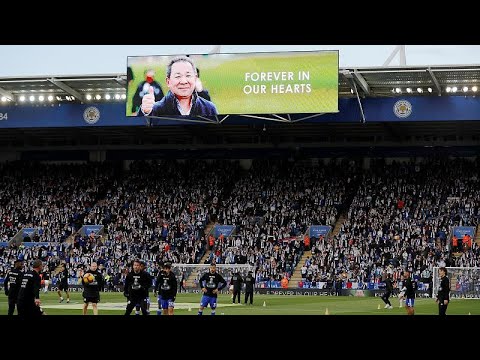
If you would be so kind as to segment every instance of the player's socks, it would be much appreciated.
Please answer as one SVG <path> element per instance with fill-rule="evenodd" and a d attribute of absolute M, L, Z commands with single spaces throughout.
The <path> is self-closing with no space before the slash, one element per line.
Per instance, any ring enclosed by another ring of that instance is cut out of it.
<path fill-rule="evenodd" d="M 199 309 L 198 314 L 199 315 L 203 315 L 203 311 L 200 311 Z"/>
<path fill-rule="evenodd" d="M 160 309 L 157 310 L 157 315 L 162 315 L 162 310 Z"/>
<path fill-rule="evenodd" d="M 140 311 L 137 311 L 136 309 L 135 314 L 136 315 L 140 315 Z"/>
<path fill-rule="evenodd" d="M 68 304 L 70 302 L 70 298 L 68 298 L 67 301 Z"/>
<path fill-rule="evenodd" d="M 211 315 L 216 315 L 216 311 L 214 310 L 212 310 L 211 313 Z"/>

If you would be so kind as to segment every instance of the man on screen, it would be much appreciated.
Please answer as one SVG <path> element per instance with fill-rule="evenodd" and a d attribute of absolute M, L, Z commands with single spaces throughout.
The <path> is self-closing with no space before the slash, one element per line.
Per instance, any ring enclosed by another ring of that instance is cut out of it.
<path fill-rule="evenodd" d="M 138 114 L 140 116 L 153 116 L 178 115 L 201 116 L 212 116 L 218 114 L 217 110 L 213 102 L 207 100 L 199 96 L 196 90 L 196 85 L 198 76 L 196 68 L 192 60 L 184 56 L 176 57 L 170 61 L 167 67 L 166 81 L 169 91 L 162 100 L 155 102 L 153 89 L 149 89 L 149 93 L 142 98 L 141 108 Z"/>
<path fill-rule="evenodd" d="M 164 96 L 162 89 L 159 83 L 155 79 L 155 71 L 152 69 L 147 69 L 144 74 L 146 79 L 139 84 L 132 100 L 132 110 L 131 108 L 132 113 L 136 115 L 140 108 L 143 97 L 149 93 L 153 93 L 155 101 L 160 101 Z M 128 74 L 127 77 L 128 80 Z"/>

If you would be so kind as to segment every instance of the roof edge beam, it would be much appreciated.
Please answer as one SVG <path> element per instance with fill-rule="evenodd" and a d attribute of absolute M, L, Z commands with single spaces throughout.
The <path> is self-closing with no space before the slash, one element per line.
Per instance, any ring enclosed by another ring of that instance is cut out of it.
<path fill-rule="evenodd" d="M 6 97 L 8 100 L 13 101 L 14 99 L 14 95 L 10 92 L 0 87 L 0 95 Z"/>
<path fill-rule="evenodd" d="M 432 79 L 433 83 L 434 83 L 438 93 L 438 96 L 441 96 L 441 88 L 439 83 L 436 77 L 430 67 L 427 70 L 429 74 Z"/>
<path fill-rule="evenodd" d="M 72 88 L 61 81 L 60 81 L 55 78 L 48 78 L 49 83 L 50 82 L 70 95 L 74 96 L 74 97 L 83 102 L 85 101 L 84 97 L 78 92 Z"/>
<path fill-rule="evenodd" d="M 360 87 L 364 93 L 364 94 L 369 95 L 370 95 L 370 88 L 368 84 L 362 75 L 355 69 L 353 73 L 353 76 L 356 82 Z"/>
<path fill-rule="evenodd" d="M 122 86 L 126 86 L 127 83 L 126 80 L 119 76 L 120 77 L 115 78 L 115 81 Z"/>

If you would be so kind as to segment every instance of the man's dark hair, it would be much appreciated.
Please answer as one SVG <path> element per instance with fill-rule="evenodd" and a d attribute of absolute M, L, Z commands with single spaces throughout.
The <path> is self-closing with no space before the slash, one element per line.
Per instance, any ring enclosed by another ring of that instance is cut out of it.
<path fill-rule="evenodd" d="M 170 78 L 171 74 L 171 70 L 174 63 L 179 62 L 181 61 L 190 63 L 195 73 L 196 76 L 197 74 L 197 69 L 195 65 L 192 60 L 188 57 L 184 56 L 179 56 L 174 58 L 168 63 L 167 67 L 166 76 L 168 78 Z"/>
<path fill-rule="evenodd" d="M 442 270 L 445 274 L 446 275 L 447 275 L 447 271 L 446 267 L 440 267 L 439 270 Z"/>
<path fill-rule="evenodd" d="M 32 264 L 32 268 L 40 268 L 38 267 L 42 266 L 43 262 L 41 260 L 37 259 L 35 260 L 34 260 Z"/>

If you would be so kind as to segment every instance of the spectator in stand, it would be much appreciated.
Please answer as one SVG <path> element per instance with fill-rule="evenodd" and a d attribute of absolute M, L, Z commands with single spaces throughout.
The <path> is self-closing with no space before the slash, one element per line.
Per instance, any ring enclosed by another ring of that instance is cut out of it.
<path fill-rule="evenodd" d="M 453 234 L 452 241 L 452 251 L 454 252 L 458 252 L 458 238 L 454 235 Z"/>

